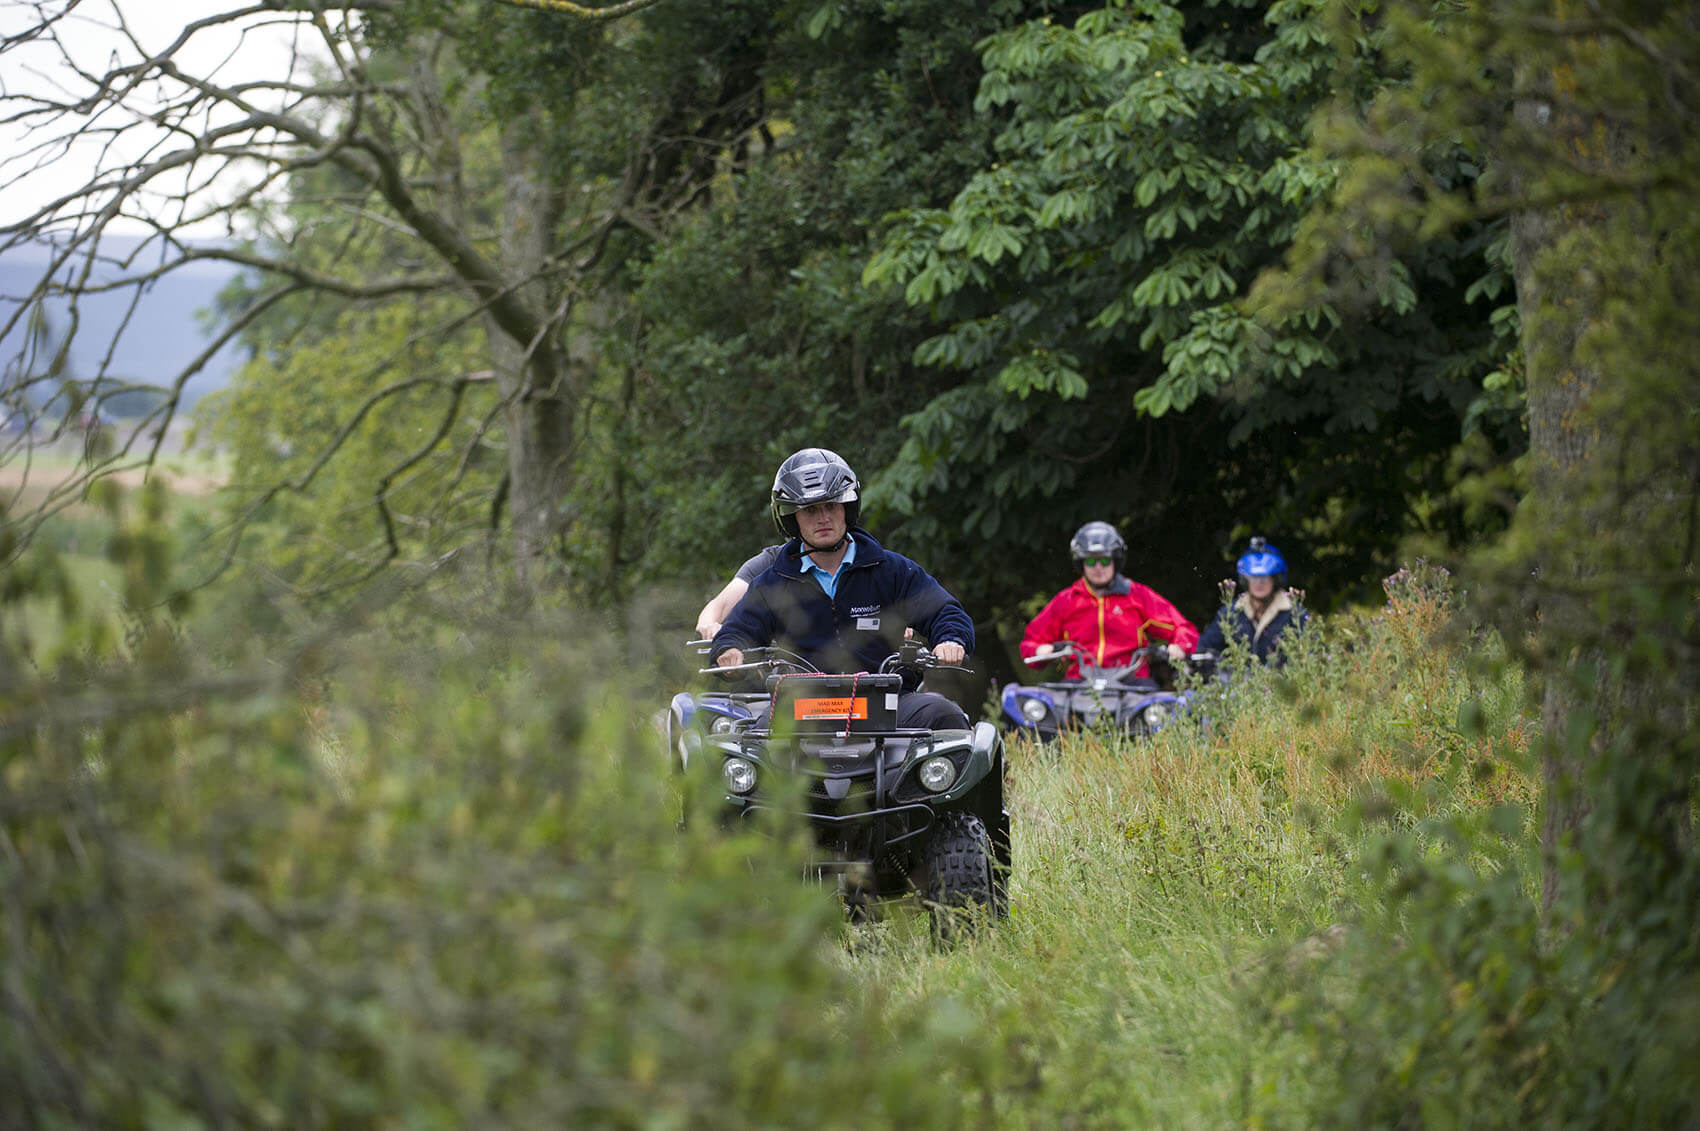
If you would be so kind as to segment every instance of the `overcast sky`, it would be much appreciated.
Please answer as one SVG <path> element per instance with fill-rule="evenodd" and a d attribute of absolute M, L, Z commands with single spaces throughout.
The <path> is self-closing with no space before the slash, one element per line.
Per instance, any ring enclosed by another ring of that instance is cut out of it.
<path fill-rule="evenodd" d="M 162 140 L 162 131 L 145 126 L 124 137 L 122 148 L 103 154 L 87 127 L 139 121 L 149 107 L 143 95 L 123 112 L 110 108 L 85 119 L 68 116 L 31 134 L 21 124 L 3 124 L 40 96 L 72 101 L 90 87 L 63 59 L 67 51 L 81 70 L 97 74 L 143 57 L 117 30 L 120 14 L 142 50 L 154 53 L 166 47 L 193 21 L 217 13 L 243 9 L 242 0 L 86 0 L 56 25 L 59 43 L 27 42 L 0 53 L 0 226 L 20 222 L 46 203 L 89 182 L 101 168 L 109 169 L 134 158 Z M 288 73 L 292 48 L 292 32 L 277 23 L 278 13 L 256 13 L 241 26 L 223 25 L 199 31 L 177 55 L 178 63 L 186 70 L 230 82 L 260 76 L 281 77 Z M 17 0 L 0 0 L 0 38 L 18 35 L 38 23 L 38 5 Z M 147 231 L 139 221 L 116 221 L 113 230 L 136 233 Z M 65 11 L 67 0 L 49 0 L 39 6 L 50 14 Z M 213 191 L 225 196 L 234 191 L 240 176 L 215 185 Z M 32 146 L 56 138 L 45 153 L 31 151 Z"/>

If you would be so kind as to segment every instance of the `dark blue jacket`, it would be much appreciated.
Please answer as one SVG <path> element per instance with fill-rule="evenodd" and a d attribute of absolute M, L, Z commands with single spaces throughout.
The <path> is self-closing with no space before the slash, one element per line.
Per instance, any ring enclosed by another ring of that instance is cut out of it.
<path fill-rule="evenodd" d="M 774 643 L 799 653 L 823 672 L 846 673 L 877 670 L 880 663 L 896 650 L 906 628 L 912 627 L 932 645 L 953 641 L 973 652 L 975 626 L 965 610 L 937 581 L 912 560 L 885 549 L 861 527 L 851 527 L 857 558 L 841 569 L 835 596 L 829 599 L 816 580 L 805 573 L 800 539 L 789 540 L 775 563 L 755 579 L 712 641 L 711 660 L 731 648 L 745 649 Z"/>
<path fill-rule="evenodd" d="M 1261 662 L 1278 666 L 1285 661 L 1276 649 L 1287 632 L 1301 630 L 1309 618 L 1306 610 L 1294 604 L 1288 592 L 1284 589 L 1274 595 L 1259 622 L 1250 619 L 1250 595 L 1242 593 L 1232 605 L 1223 606 L 1201 635 L 1197 645 L 1199 651 L 1221 653 L 1230 634 L 1249 647 L 1253 655 Z"/>

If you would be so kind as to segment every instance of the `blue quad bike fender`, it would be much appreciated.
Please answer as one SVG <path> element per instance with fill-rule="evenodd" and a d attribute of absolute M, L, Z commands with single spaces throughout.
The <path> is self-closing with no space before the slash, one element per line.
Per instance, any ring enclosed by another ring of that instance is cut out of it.
<path fill-rule="evenodd" d="M 675 769 L 688 769 L 692 758 L 702 749 L 702 740 L 705 735 L 728 733 L 753 716 L 753 711 L 745 704 L 720 695 L 699 695 L 688 692 L 678 692 L 670 701 L 666 721 L 666 734 L 669 750 L 676 759 Z"/>
<path fill-rule="evenodd" d="M 1001 694 L 1002 711 L 1009 724 L 1022 731 L 1045 737 L 1053 737 L 1072 722 L 1071 695 L 1080 693 L 1076 689 L 1047 686 L 1032 686 L 1012 683 L 1005 686 Z M 1190 707 L 1190 692 L 1154 691 L 1139 693 L 1129 689 L 1116 692 L 1119 698 L 1114 715 L 1119 725 L 1132 734 L 1141 735 L 1154 733 Z"/>

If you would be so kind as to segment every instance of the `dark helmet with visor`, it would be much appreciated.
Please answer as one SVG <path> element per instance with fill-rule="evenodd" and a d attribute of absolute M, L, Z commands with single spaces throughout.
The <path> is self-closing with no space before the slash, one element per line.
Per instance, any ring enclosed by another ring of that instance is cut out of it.
<path fill-rule="evenodd" d="M 1119 572 L 1125 559 L 1126 543 L 1113 525 L 1102 521 L 1094 521 L 1081 526 L 1070 541 L 1070 552 L 1077 565 L 1081 565 L 1086 558 L 1109 556 Z"/>
<path fill-rule="evenodd" d="M 1240 556 L 1236 564 L 1237 573 L 1242 583 L 1253 577 L 1272 577 L 1277 591 L 1286 586 L 1287 564 L 1279 550 L 1261 537 L 1252 537 L 1246 552 Z"/>
<path fill-rule="evenodd" d="M 781 464 L 776 474 L 771 491 L 771 513 L 777 527 L 789 538 L 801 537 L 795 514 L 799 509 L 816 504 L 838 502 L 844 504 L 846 525 L 855 525 L 859 516 L 859 480 L 848 464 L 833 451 L 822 448 L 805 448 L 794 453 Z"/>

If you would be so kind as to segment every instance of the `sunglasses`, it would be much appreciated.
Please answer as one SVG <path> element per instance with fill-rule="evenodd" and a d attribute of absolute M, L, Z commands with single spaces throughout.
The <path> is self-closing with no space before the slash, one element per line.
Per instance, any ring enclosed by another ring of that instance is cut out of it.
<path fill-rule="evenodd" d="M 1108 566 L 1113 564 L 1113 558 L 1106 556 L 1094 556 L 1081 559 L 1084 565 L 1089 567 Z"/>

